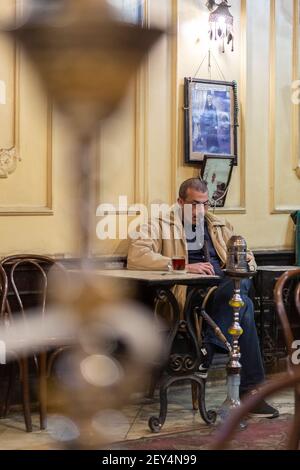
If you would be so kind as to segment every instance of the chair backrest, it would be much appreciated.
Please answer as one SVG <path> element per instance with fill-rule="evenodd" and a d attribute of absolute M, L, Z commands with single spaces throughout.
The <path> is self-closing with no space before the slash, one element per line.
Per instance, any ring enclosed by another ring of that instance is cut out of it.
<path fill-rule="evenodd" d="M 45 313 L 47 296 L 48 292 L 48 275 L 49 269 L 55 266 L 59 271 L 67 275 L 67 272 L 63 265 L 49 257 L 39 255 L 26 254 L 22 255 L 15 255 L 4 258 L 0 263 L 0 268 L 5 272 L 4 267 L 7 271 L 6 295 L 9 287 L 11 287 L 17 301 L 18 309 L 21 313 L 24 319 L 26 318 L 26 308 L 24 307 L 24 303 L 22 299 L 22 289 L 20 281 L 17 277 L 18 268 L 26 266 L 33 267 L 35 271 L 39 274 L 40 281 L 39 286 L 40 290 L 36 292 L 36 287 L 33 292 L 40 295 L 41 300 L 39 303 L 41 306 L 41 312 L 43 316 Z M 9 318 L 12 320 L 12 310 L 7 294 L 6 297 L 6 302 L 4 299 L 1 306 L 8 311 Z M 30 294 L 30 288 L 29 291 L 25 289 L 25 294 Z"/>
<path fill-rule="evenodd" d="M 288 353 L 289 359 L 291 359 L 293 352 L 292 345 L 294 341 L 294 337 L 291 326 L 286 309 L 284 298 L 284 294 L 287 287 L 291 281 L 295 281 L 293 285 L 294 291 L 294 295 L 295 307 L 299 315 L 300 320 L 300 269 L 296 269 L 294 270 L 285 272 L 278 280 L 275 286 L 274 293 L 274 297 L 276 309 L 283 329 L 284 337 Z"/>
<path fill-rule="evenodd" d="M 0 322 L 4 321 L 5 309 L 7 299 L 8 285 L 8 281 L 5 270 L 4 269 L 0 263 Z"/>

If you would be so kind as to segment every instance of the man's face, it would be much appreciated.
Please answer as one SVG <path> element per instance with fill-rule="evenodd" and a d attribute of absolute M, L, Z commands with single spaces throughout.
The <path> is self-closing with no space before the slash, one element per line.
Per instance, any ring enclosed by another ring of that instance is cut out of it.
<path fill-rule="evenodd" d="M 208 211 L 209 207 L 209 203 L 208 192 L 203 193 L 195 190 L 190 187 L 187 191 L 186 198 L 184 199 L 179 198 L 178 203 L 183 207 L 184 211 L 184 217 L 186 221 L 192 223 L 193 225 L 197 225 L 202 217 L 204 218 L 205 215 Z"/>

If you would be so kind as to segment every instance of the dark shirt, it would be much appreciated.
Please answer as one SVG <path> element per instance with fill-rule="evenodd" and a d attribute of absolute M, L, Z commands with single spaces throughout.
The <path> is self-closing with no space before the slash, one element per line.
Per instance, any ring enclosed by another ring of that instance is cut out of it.
<path fill-rule="evenodd" d="M 211 263 L 214 269 L 216 275 L 224 277 L 224 273 L 221 268 L 221 263 L 217 253 L 215 249 L 208 230 L 207 224 L 205 222 L 204 241 L 204 248 L 197 250 L 189 250 L 188 253 L 189 264 L 193 264 L 207 262 Z"/>

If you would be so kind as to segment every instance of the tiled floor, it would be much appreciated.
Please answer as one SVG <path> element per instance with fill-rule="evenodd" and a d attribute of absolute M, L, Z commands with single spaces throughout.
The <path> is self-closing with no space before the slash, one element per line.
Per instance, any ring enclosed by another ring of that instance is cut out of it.
<path fill-rule="evenodd" d="M 104 421 L 106 435 L 110 435 L 110 442 L 136 439 L 152 435 L 147 425 L 150 416 L 159 414 L 159 402 L 156 394 L 155 399 L 140 399 L 134 404 L 122 410 L 122 413 L 98 416 L 98 425 L 101 426 Z M 57 449 L 62 447 L 53 437 L 53 426 L 59 422 L 55 417 L 49 416 L 49 430 L 40 432 L 38 426 L 38 415 L 33 413 L 34 432 L 30 433 L 25 433 L 23 417 L 20 413 L 15 413 L 7 419 L 0 421 L 0 450 L 9 449 Z M 200 429 L 205 425 L 197 412 L 192 411 L 190 385 L 172 388 L 169 394 L 169 406 L 167 420 L 160 434 L 166 434 L 186 430 Z M 224 383 L 217 383 L 208 385 L 207 390 L 207 408 L 217 409 L 224 400 L 226 393 L 226 387 Z M 274 396 L 270 402 L 279 409 L 282 414 L 293 414 L 293 390 Z M 60 440 L 64 440 L 70 431 L 66 423 L 61 422 L 56 434 Z"/>

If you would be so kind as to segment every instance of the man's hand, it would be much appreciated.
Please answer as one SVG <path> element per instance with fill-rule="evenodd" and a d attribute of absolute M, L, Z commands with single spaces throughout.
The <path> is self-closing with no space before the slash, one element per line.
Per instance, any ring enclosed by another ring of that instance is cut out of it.
<path fill-rule="evenodd" d="M 197 263 L 195 264 L 188 264 L 186 267 L 187 272 L 190 273 L 194 274 L 211 275 L 215 275 L 214 269 L 211 263 Z"/>

